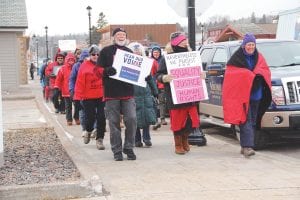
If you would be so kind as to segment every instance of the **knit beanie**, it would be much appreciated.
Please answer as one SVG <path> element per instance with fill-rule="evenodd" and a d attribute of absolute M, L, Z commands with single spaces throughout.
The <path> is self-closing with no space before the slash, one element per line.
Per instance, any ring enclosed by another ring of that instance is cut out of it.
<path fill-rule="evenodd" d="M 142 56 L 145 56 L 145 49 L 142 44 L 141 44 L 137 42 L 133 42 L 129 44 L 128 47 L 130 49 L 134 52 L 140 52 L 138 53 Z"/>
<path fill-rule="evenodd" d="M 255 36 L 251 33 L 246 33 L 244 36 L 242 43 L 243 44 L 240 46 L 244 47 L 247 43 L 252 42 L 256 44 L 256 40 Z"/>
<path fill-rule="evenodd" d="M 150 49 L 153 51 L 158 50 L 156 51 L 161 51 L 161 48 L 158 46 L 154 46 Z"/>
<path fill-rule="evenodd" d="M 117 29 L 116 27 L 113 31 L 112 36 L 113 36 L 118 32 L 123 32 L 127 34 L 124 28 L 118 27 Z"/>
<path fill-rule="evenodd" d="M 100 51 L 99 47 L 96 45 L 95 44 L 91 45 L 91 47 L 89 48 L 89 52 L 90 56 L 92 54 L 98 54 Z"/>
<path fill-rule="evenodd" d="M 183 33 L 179 32 L 173 32 L 175 33 L 171 33 L 170 37 L 171 43 L 172 46 L 176 46 L 178 45 L 183 41 L 187 39 L 185 35 Z"/>

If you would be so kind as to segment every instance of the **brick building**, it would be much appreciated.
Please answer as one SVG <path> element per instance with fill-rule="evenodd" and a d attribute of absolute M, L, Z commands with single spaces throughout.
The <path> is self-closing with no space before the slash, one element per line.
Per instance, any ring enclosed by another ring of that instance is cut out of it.
<path fill-rule="evenodd" d="M 115 28 L 120 27 L 124 28 L 126 30 L 128 37 L 129 40 L 133 42 L 133 41 L 138 42 L 146 46 L 150 47 L 150 46 L 155 44 L 159 45 L 163 48 L 169 41 L 169 37 L 172 32 L 181 31 L 182 31 L 180 25 L 174 24 L 126 24 L 128 25 L 120 24 L 112 24 L 114 25 L 109 25 L 98 30 L 102 35 L 102 39 L 100 41 L 100 46 L 103 47 L 111 44 L 112 40 L 112 33 Z"/>
<path fill-rule="evenodd" d="M 258 24 L 251 23 L 247 24 L 229 24 L 225 26 L 219 27 L 215 27 L 208 29 L 207 33 L 207 37 L 205 41 L 207 43 L 214 42 L 218 42 L 234 40 L 238 40 L 242 39 L 244 34 L 250 32 L 254 34 L 256 38 L 275 38 L 276 36 L 276 32 L 277 24 Z"/>

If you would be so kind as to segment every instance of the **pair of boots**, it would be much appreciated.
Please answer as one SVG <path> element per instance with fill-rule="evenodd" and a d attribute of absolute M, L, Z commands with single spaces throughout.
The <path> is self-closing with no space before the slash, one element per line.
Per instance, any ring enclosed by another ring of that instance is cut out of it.
<path fill-rule="evenodd" d="M 182 155 L 190 151 L 190 149 L 188 141 L 188 137 L 190 133 L 188 132 L 183 133 L 185 134 L 174 134 L 175 148 L 175 152 L 176 154 L 180 154 Z"/>

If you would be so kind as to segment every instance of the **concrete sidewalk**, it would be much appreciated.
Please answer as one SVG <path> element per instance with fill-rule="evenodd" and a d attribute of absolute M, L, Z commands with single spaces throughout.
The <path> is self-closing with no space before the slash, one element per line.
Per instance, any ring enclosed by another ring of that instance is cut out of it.
<path fill-rule="evenodd" d="M 53 114 L 53 107 L 51 103 L 45 103 L 42 98 L 41 89 L 36 81 L 30 81 L 28 87 L 36 98 L 28 99 L 19 99 L 17 104 L 11 105 L 6 108 L 5 106 L 9 105 L 9 101 L 3 101 L 4 107 L 4 127 L 8 128 L 12 126 L 25 127 L 30 124 L 40 126 L 53 126 L 66 150 L 78 168 L 85 180 L 89 180 L 93 177 L 99 177 L 101 182 L 104 196 L 86 199 L 109 199 L 120 200 L 124 199 L 137 200 L 179 199 L 183 200 L 214 199 L 230 200 L 234 199 L 279 200 L 286 199 L 293 200 L 300 199 L 300 161 L 289 157 L 281 156 L 272 157 L 259 151 L 253 158 L 246 159 L 240 154 L 238 142 L 231 144 L 207 135 L 208 145 L 203 147 L 192 146 L 190 152 L 185 155 L 175 155 L 173 137 L 168 126 L 164 126 L 157 131 L 151 131 L 153 147 L 149 148 L 134 148 L 138 159 L 134 161 L 125 160 L 121 162 L 114 161 L 109 142 L 109 132 L 106 133 L 104 143 L 107 148 L 103 151 L 96 150 L 95 139 L 88 144 L 83 144 L 81 133 L 81 127 L 76 125 L 70 126 L 66 125 L 65 115 Z M 210 132 L 223 129 L 209 129 Z M 21 109 L 29 109 L 25 112 Z M 8 113 L 15 113 L 14 115 Z"/>

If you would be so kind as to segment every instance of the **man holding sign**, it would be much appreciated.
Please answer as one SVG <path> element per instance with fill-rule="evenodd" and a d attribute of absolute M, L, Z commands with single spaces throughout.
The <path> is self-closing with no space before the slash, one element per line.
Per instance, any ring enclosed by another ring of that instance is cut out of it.
<path fill-rule="evenodd" d="M 114 61 L 115 56 L 118 49 L 133 53 L 130 49 L 125 46 L 127 42 L 127 35 L 126 31 L 122 28 L 116 28 L 113 32 L 114 44 L 103 48 L 100 53 L 97 63 L 100 66 L 104 68 L 104 78 L 103 76 L 104 90 L 105 108 L 106 116 L 109 122 L 110 134 L 110 141 L 112 150 L 116 161 L 123 161 L 123 156 L 122 152 L 127 155 L 127 160 L 136 160 L 136 156 L 133 151 L 133 148 L 135 144 L 135 135 L 137 126 L 135 102 L 133 97 L 134 93 L 133 85 L 129 83 L 109 77 L 114 76 L 117 72 L 116 69 L 112 66 Z M 126 129 L 125 130 L 124 146 L 122 149 L 122 142 L 120 122 L 120 117 L 122 113 Z"/>
<path fill-rule="evenodd" d="M 200 53 L 196 52 L 189 52 L 189 47 L 187 39 L 183 33 L 175 32 L 170 35 L 171 42 L 166 46 L 167 53 L 161 61 L 156 76 L 158 81 L 164 83 L 168 108 L 170 116 L 171 128 L 174 134 L 175 148 L 175 154 L 184 154 L 190 150 L 188 139 L 189 134 L 194 131 L 199 129 L 199 116 L 197 108 L 199 100 L 207 99 L 207 94 L 205 82 L 201 77 L 202 73 Z"/>

